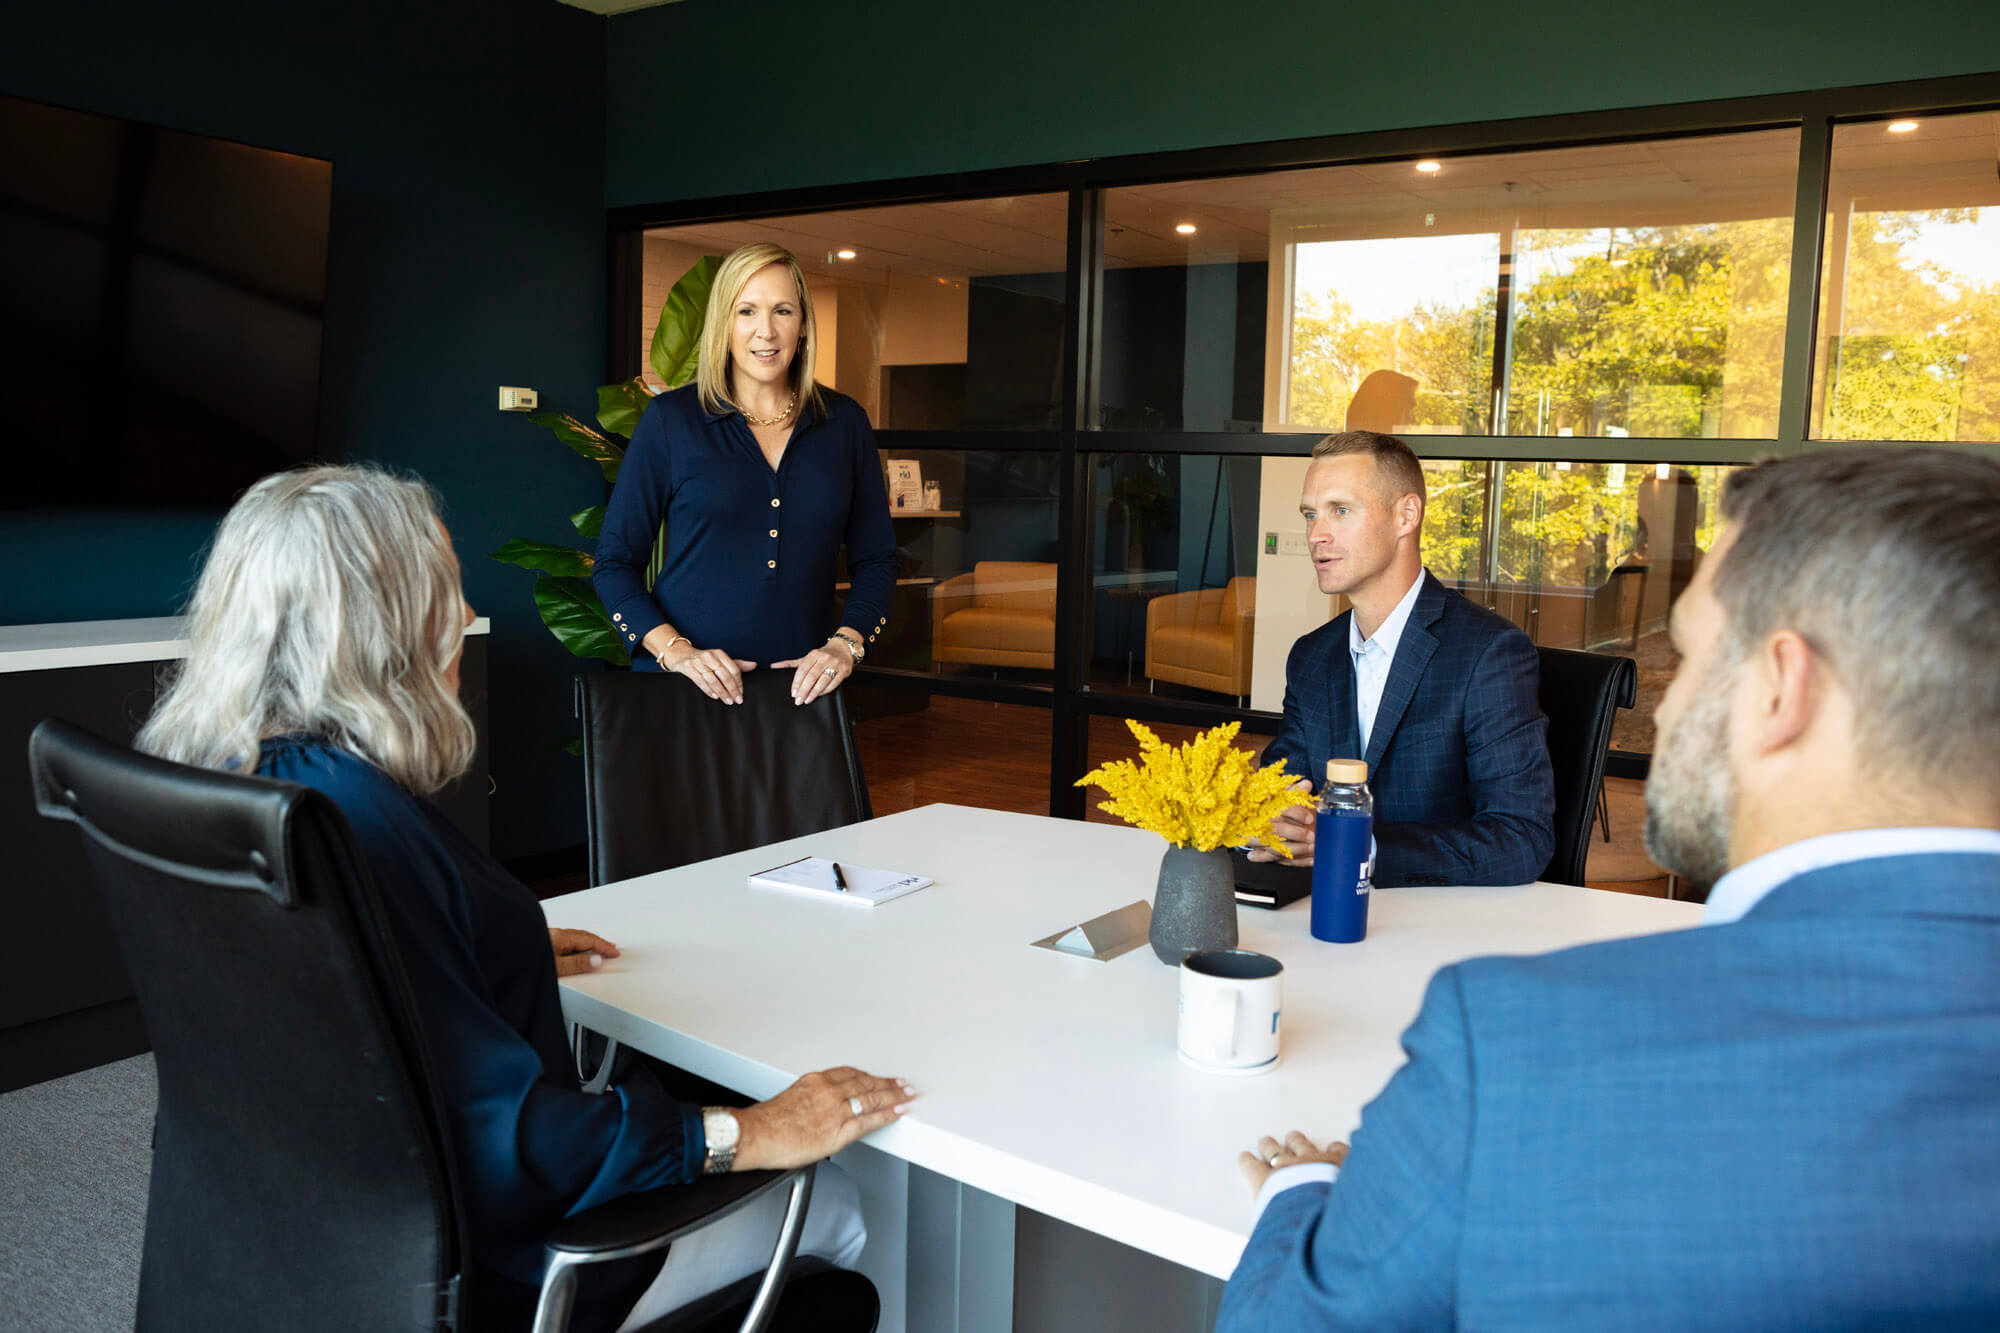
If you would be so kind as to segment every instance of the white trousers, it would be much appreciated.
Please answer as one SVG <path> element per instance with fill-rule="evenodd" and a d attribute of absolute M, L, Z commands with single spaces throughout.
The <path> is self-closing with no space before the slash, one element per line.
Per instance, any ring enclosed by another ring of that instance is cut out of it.
<path fill-rule="evenodd" d="M 790 1188 L 774 1189 L 731 1216 L 673 1243 L 660 1274 L 635 1305 L 620 1330 L 636 1328 L 768 1266 L 782 1222 Z M 832 1163 L 823 1161 L 815 1169 L 812 1192 L 798 1248 L 798 1256 L 815 1255 L 843 1269 L 853 1269 L 867 1241 L 857 1190 L 851 1179 Z"/>

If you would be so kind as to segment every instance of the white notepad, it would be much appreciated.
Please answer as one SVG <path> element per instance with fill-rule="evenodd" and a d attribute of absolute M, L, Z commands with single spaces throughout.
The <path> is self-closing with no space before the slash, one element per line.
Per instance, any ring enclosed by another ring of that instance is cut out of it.
<path fill-rule="evenodd" d="M 859 866 L 845 862 L 837 863 L 848 888 L 843 892 L 834 878 L 834 860 L 822 857 L 806 857 L 748 876 L 749 886 L 784 889 L 832 899 L 851 905 L 871 908 L 929 886 L 933 882 L 930 878 Z"/>

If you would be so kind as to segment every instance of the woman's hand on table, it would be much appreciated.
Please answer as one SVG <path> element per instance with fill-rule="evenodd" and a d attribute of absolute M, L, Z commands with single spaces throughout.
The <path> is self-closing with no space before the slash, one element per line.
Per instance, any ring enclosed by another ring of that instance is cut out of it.
<path fill-rule="evenodd" d="M 732 1170 L 738 1171 L 796 1167 L 819 1161 L 901 1116 L 917 1093 L 901 1080 L 873 1076 L 851 1067 L 838 1067 L 805 1075 L 776 1097 L 734 1112 L 741 1130 Z"/>
<path fill-rule="evenodd" d="M 1301 866 L 1312 866 L 1317 812 L 1311 804 L 1289 806 L 1273 819 L 1272 835 L 1287 844 L 1293 853 L 1292 859 L 1286 863 Z M 1278 854 L 1262 844 L 1253 844 L 1248 853 L 1248 859 L 1261 862 L 1282 860 Z M 1310 797 L 1312 782 L 1302 777 L 1291 785 L 1290 790 Z"/>
<path fill-rule="evenodd" d="M 855 659 L 839 636 L 831 636 L 825 644 L 801 658 L 771 663 L 773 669 L 790 667 L 795 669 L 791 693 L 795 704 L 804 705 L 837 688 L 854 671 Z"/>
<path fill-rule="evenodd" d="M 757 663 L 732 657 L 721 649 L 698 650 L 682 639 L 665 651 L 660 658 L 664 670 L 685 676 L 712 699 L 731 704 L 741 704 L 743 700 L 742 673 L 756 668 Z"/>
<path fill-rule="evenodd" d="M 1238 1166 L 1254 1193 L 1260 1192 L 1268 1176 L 1277 1169 L 1309 1162 L 1325 1162 L 1339 1167 L 1347 1156 L 1347 1144 L 1339 1141 L 1329 1141 L 1323 1149 L 1297 1130 L 1288 1134 L 1282 1144 L 1270 1135 L 1258 1139 L 1254 1151 L 1239 1153 Z"/>
<path fill-rule="evenodd" d="M 615 944 L 588 931 L 552 927 L 548 931 L 559 977 L 586 973 L 601 966 L 604 959 L 618 957 L 620 952 Z"/>

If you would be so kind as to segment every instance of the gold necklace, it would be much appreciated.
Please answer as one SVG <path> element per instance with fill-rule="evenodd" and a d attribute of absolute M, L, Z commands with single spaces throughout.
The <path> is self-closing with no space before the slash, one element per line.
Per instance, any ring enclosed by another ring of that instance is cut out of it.
<path fill-rule="evenodd" d="M 796 405 L 796 390 L 789 399 L 786 407 L 778 414 L 768 418 L 758 417 L 745 410 L 743 414 L 747 420 L 754 425 L 767 427 L 779 425 L 791 415 Z"/>

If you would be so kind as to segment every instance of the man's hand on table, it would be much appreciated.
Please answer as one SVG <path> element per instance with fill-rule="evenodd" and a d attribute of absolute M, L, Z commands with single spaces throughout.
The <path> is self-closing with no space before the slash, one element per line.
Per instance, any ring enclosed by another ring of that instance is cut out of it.
<path fill-rule="evenodd" d="M 583 974 L 601 966 L 604 959 L 619 957 L 620 951 L 615 944 L 587 931 L 552 927 L 548 931 L 559 977 Z"/>
<path fill-rule="evenodd" d="M 1309 1162 L 1325 1162 L 1339 1167 L 1347 1154 L 1347 1143 L 1331 1140 L 1323 1149 L 1297 1130 L 1288 1134 L 1282 1144 L 1270 1135 L 1258 1139 L 1254 1152 L 1248 1151 L 1239 1154 L 1238 1166 L 1255 1195 L 1261 1191 L 1266 1180 L 1274 1170 Z"/>
<path fill-rule="evenodd" d="M 732 1169 L 738 1171 L 804 1166 L 829 1156 L 902 1115 L 916 1094 L 903 1080 L 877 1077 L 851 1067 L 838 1067 L 805 1075 L 771 1100 L 734 1111 L 741 1130 Z"/>
<path fill-rule="evenodd" d="M 1272 835 L 1288 845 L 1293 855 L 1288 864 L 1307 866 L 1312 865 L 1316 819 L 1314 805 L 1308 804 L 1290 806 L 1273 819 Z M 1248 859 L 1261 862 L 1281 861 L 1279 854 L 1260 844 L 1252 844 L 1248 852 Z M 1302 777 L 1291 785 L 1290 790 L 1309 796 L 1312 790 L 1311 780 Z"/>

